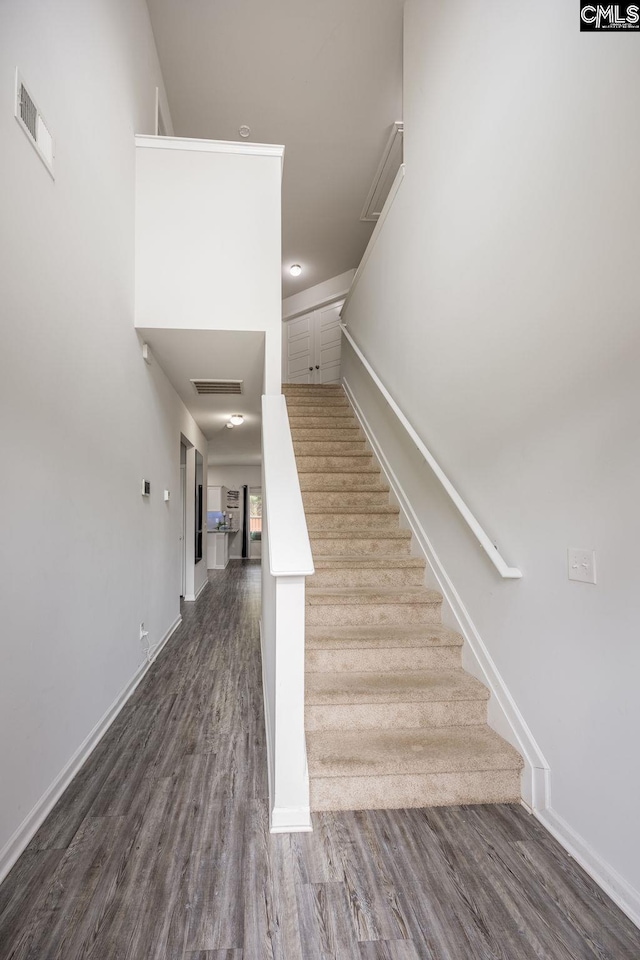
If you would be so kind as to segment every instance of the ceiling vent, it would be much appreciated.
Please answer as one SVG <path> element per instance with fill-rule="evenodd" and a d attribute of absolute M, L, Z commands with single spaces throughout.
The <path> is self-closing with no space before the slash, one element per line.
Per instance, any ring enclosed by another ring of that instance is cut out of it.
<path fill-rule="evenodd" d="M 391 133 L 384 150 L 382 158 L 367 197 L 360 219 L 362 221 L 377 221 L 403 160 L 403 121 L 396 121 L 393 125 Z"/>
<path fill-rule="evenodd" d="M 224 380 L 202 379 L 190 379 L 198 395 L 238 395 L 243 393 L 243 380 Z"/>
<path fill-rule="evenodd" d="M 15 117 L 34 148 L 47 168 L 52 177 L 54 176 L 53 164 L 54 156 L 54 141 L 41 113 L 32 97 L 28 91 L 18 71 L 16 71 Z"/>

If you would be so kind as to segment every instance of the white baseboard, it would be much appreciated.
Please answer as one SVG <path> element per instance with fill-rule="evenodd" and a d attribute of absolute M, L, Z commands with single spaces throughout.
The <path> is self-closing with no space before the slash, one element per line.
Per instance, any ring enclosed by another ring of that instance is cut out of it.
<path fill-rule="evenodd" d="M 468 649 L 473 656 L 486 685 L 491 691 L 493 702 L 491 709 L 498 708 L 500 715 L 496 724 L 499 733 L 520 751 L 525 763 L 522 779 L 522 793 L 525 804 L 532 809 L 545 809 L 549 804 L 550 771 L 543 755 L 500 674 L 468 612 L 440 560 L 397 477 L 385 455 L 372 429 L 346 380 L 343 380 L 344 388 L 370 445 L 405 516 L 417 543 L 436 579 L 445 600 L 452 612 L 466 641 Z"/>
<path fill-rule="evenodd" d="M 558 814 L 550 806 L 545 810 L 535 810 L 534 815 L 564 848 L 629 918 L 636 926 L 640 927 L 640 892 L 634 889 L 618 872 L 605 862 L 581 836 Z"/>
<path fill-rule="evenodd" d="M 270 833 L 275 833 L 312 832 L 313 828 L 311 823 L 309 806 L 305 807 L 274 807 L 270 812 Z"/>
<path fill-rule="evenodd" d="M 209 582 L 208 577 L 207 577 L 196 592 L 189 594 L 185 594 L 183 598 L 186 602 L 194 602 L 198 599 Z"/>
<path fill-rule="evenodd" d="M 149 669 L 151 665 L 182 621 L 183 617 L 179 616 L 155 648 L 151 660 L 145 659 L 137 669 L 134 675 L 94 727 L 55 779 L 34 806 L 0 852 L 0 883 L 2 882 L 64 792 L 110 727 Z"/>
<path fill-rule="evenodd" d="M 208 577 L 207 577 L 202 584 L 198 590 L 195 595 L 195 599 L 197 600 L 200 596 L 209 583 Z"/>

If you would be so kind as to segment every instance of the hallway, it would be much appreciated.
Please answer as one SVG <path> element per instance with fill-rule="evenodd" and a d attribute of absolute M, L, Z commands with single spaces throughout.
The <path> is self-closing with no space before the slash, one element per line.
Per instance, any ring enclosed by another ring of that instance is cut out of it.
<path fill-rule="evenodd" d="M 314 833 L 272 836 L 268 832 L 266 767 L 259 644 L 260 566 L 236 560 L 224 571 L 210 571 L 210 584 L 198 602 L 185 606 L 183 623 L 0 889 L 0 960 L 223 960 L 330 960 L 596 960 L 638 960 L 640 933 L 522 807 L 512 805 L 314 814 Z"/>

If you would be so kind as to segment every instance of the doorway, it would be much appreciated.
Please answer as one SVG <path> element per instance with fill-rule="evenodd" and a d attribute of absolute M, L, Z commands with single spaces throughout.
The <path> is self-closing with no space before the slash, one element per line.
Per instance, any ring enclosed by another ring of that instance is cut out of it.
<path fill-rule="evenodd" d="M 180 586 L 180 598 L 183 599 L 186 593 L 186 491 L 187 487 L 186 480 L 186 463 L 187 451 L 185 443 L 181 442 L 180 447 L 180 534 L 179 538 L 180 560 L 181 575 Z"/>
<path fill-rule="evenodd" d="M 249 487 L 249 558 L 255 560 L 261 560 L 262 509 L 262 489 L 259 487 Z"/>

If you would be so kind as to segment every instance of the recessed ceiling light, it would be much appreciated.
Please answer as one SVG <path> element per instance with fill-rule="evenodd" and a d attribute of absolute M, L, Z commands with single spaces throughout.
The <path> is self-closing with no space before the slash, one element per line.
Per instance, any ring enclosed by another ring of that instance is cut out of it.
<path fill-rule="evenodd" d="M 230 422 L 227 422 L 226 425 L 227 428 L 232 429 L 234 426 L 234 424 Z"/>
<path fill-rule="evenodd" d="M 251 132 L 250 127 L 246 125 L 241 125 L 239 128 L 239 133 L 242 138 L 248 138 Z"/>
<path fill-rule="evenodd" d="M 290 268 L 290 273 L 293 277 L 297 277 L 301 275 L 302 271 L 302 267 L 298 264 L 293 264 Z"/>
<path fill-rule="evenodd" d="M 239 414 L 235 414 L 230 417 L 230 424 L 235 426 L 236 425 L 241 425 L 244 421 L 243 415 Z"/>

